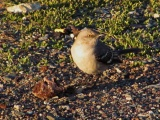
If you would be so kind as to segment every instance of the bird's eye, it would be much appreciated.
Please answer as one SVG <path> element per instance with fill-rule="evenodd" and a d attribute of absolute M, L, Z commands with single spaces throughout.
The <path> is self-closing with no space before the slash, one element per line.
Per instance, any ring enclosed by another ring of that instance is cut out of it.
<path fill-rule="evenodd" d="M 91 37 L 93 35 L 89 34 L 88 33 L 88 37 Z"/>

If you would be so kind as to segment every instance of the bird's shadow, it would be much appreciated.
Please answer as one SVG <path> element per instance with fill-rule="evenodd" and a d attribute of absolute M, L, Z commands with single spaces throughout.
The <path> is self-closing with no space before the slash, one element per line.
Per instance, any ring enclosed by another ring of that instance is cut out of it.
<path fill-rule="evenodd" d="M 157 80 L 157 82 L 152 79 L 148 79 L 152 77 L 152 78 L 156 78 L 152 75 L 148 76 L 144 76 L 140 77 L 137 79 L 128 79 L 122 80 L 122 79 L 120 80 L 107 83 L 101 82 L 93 82 L 93 85 L 91 85 L 87 87 L 84 89 L 83 89 L 82 93 L 88 94 L 88 93 L 92 91 L 93 92 L 97 91 L 101 91 L 106 90 L 104 91 L 108 92 L 113 88 L 120 88 L 118 87 L 122 88 L 123 86 L 123 88 L 134 85 L 135 84 L 142 84 L 141 88 L 142 86 L 142 88 L 152 84 L 157 84 L 158 82 Z M 71 86 L 64 92 L 63 96 L 69 96 L 67 97 L 78 94 L 77 92 L 76 94 L 76 88 L 75 86 Z M 141 83 L 144 83 L 145 81 L 145 86 Z M 108 79 L 103 79 L 106 80 Z"/>

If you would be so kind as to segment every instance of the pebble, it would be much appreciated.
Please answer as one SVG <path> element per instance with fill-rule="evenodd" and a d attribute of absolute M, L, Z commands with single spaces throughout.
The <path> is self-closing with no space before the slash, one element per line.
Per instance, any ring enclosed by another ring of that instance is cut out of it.
<path fill-rule="evenodd" d="M 148 28 L 152 27 L 152 24 L 149 23 L 145 26 Z"/>
<path fill-rule="evenodd" d="M 99 109 L 102 107 L 99 105 L 97 105 L 96 108 Z"/>
<path fill-rule="evenodd" d="M 114 99 L 118 97 L 117 96 L 113 96 Z"/>
<path fill-rule="evenodd" d="M 21 106 L 22 105 L 14 105 L 14 109 L 18 111 L 19 111 L 19 110 Z"/>
<path fill-rule="evenodd" d="M 3 84 L 0 84 L 0 92 L 3 91 Z"/>
<path fill-rule="evenodd" d="M 86 96 L 82 93 L 81 93 L 77 95 L 78 98 L 82 99 Z"/>
<path fill-rule="evenodd" d="M 71 108 L 67 105 L 62 105 L 61 108 L 68 110 Z"/>
<path fill-rule="evenodd" d="M 15 111 L 11 111 L 12 116 L 17 116 L 15 117 L 19 116 L 24 115 L 24 113 L 14 110 Z"/>
<path fill-rule="evenodd" d="M 48 105 L 45 107 L 49 110 L 51 110 L 51 106 L 49 105 Z"/>
<path fill-rule="evenodd" d="M 23 21 L 27 20 L 27 17 L 23 17 L 22 20 L 25 20 Z"/>
<path fill-rule="evenodd" d="M 44 101 L 45 106 L 46 104 L 50 104 L 46 101 Z"/>
<path fill-rule="evenodd" d="M 113 16 L 110 14 L 106 14 L 106 18 L 111 18 Z"/>
<path fill-rule="evenodd" d="M 10 80 L 15 78 L 16 76 L 16 74 L 15 73 L 11 73 L 6 76 L 5 77 L 6 80 Z"/>
<path fill-rule="evenodd" d="M 132 100 L 132 99 L 131 95 L 127 94 L 125 94 L 126 100 L 130 100 L 128 101 Z"/>
<path fill-rule="evenodd" d="M 40 3 L 36 2 L 34 3 L 21 3 L 21 4 L 9 7 L 6 8 L 8 12 L 19 13 L 25 13 L 40 9 L 41 7 Z"/>
<path fill-rule="evenodd" d="M 153 62 L 153 59 L 149 59 L 148 62 L 151 63 Z"/>
<path fill-rule="evenodd" d="M 49 120 L 54 120 L 56 119 L 52 116 L 48 115 L 45 117 Z"/>
<path fill-rule="evenodd" d="M 70 36 L 73 40 L 74 37 L 74 34 L 70 34 Z"/>
<path fill-rule="evenodd" d="M 101 117 L 105 117 L 103 118 L 107 117 L 106 113 L 101 110 L 99 110 L 99 113 L 103 116 Z"/>
<path fill-rule="evenodd" d="M 159 18 L 160 16 L 160 15 L 156 13 L 152 16 L 155 18 Z"/>
<path fill-rule="evenodd" d="M 39 38 L 39 40 L 44 41 L 42 40 L 47 40 L 49 36 L 50 35 L 46 34 L 44 36 Z"/>
<path fill-rule="evenodd" d="M 103 73 L 104 76 L 107 76 L 107 72 L 105 70 Z"/>
<path fill-rule="evenodd" d="M 148 67 L 144 67 L 144 72 L 148 71 Z"/>
<path fill-rule="evenodd" d="M 153 111 L 149 110 L 151 111 L 148 111 L 149 114 L 153 114 Z"/>
<path fill-rule="evenodd" d="M 154 108 L 156 107 L 151 107 L 152 110 L 156 109 Z"/>
<path fill-rule="evenodd" d="M 23 71 L 18 72 L 21 74 L 22 74 L 25 72 Z"/>
<path fill-rule="evenodd" d="M 135 11 L 131 11 L 127 13 L 130 15 L 135 14 L 137 12 Z"/>
<path fill-rule="evenodd" d="M 115 70 L 119 73 L 123 72 L 120 70 L 120 69 L 115 67 Z"/>
<path fill-rule="evenodd" d="M 32 110 L 28 110 L 27 113 L 28 115 L 32 115 L 33 113 L 33 111 Z"/>
<path fill-rule="evenodd" d="M 83 90 L 87 87 L 83 86 L 79 88 L 76 88 L 76 93 L 79 94 L 83 92 Z"/>

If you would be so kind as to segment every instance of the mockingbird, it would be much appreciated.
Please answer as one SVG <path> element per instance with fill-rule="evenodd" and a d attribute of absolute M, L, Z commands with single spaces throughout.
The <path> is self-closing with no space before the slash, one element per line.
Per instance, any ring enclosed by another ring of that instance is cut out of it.
<path fill-rule="evenodd" d="M 115 50 L 111 47 L 104 44 L 103 42 L 99 41 L 100 37 L 104 36 L 104 35 L 92 29 L 87 28 L 83 28 L 85 29 L 80 30 L 71 48 L 71 53 L 73 60 L 80 70 L 81 70 L 86 73 L 91 74 L 97 74 L 106 70 L 108 66 L 109 65 L 117 63 L 121 63 L 123 61 L 120 59 L 120 55 L 122 54 L 133 53 L 131 52 L 136 53 L 140 51 L 140 49 L 136 48 L 127 49 L 121 50 Z"/>

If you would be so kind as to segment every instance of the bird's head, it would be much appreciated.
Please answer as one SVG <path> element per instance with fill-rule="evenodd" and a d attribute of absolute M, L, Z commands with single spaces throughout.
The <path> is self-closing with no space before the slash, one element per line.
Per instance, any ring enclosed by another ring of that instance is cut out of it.
<path fill-rule="evenodd" d="M 77 36 L 76 41 L 80 43 L 85 44 L 96 45 L 97 42 L 100 37 L 104 36 L 104 34 L 101 34 L 97 31 L 93 29 L 87 28 L 85 28 L 81 30 Z"/>

